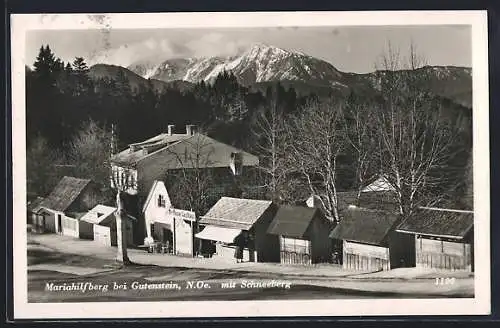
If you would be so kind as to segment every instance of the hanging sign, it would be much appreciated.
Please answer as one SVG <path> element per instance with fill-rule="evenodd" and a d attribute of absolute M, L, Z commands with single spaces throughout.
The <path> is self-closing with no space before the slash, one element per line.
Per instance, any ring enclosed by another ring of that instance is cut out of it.
<path fill-rule="evenodd" d="M 196 215 L 194 212 L 185 210 L 177 209 L 171 207 L 168 209 L 168 213 L 172 216 L 173 216 L 177 218 L 181 218 L 185 220 L 192 221 L 196 221 Z"/>

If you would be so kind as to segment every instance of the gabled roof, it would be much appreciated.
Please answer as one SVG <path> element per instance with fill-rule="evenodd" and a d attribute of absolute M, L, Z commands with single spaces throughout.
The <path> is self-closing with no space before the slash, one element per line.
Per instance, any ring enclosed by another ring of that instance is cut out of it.
<path fill-rule="evenodd" d="M 40 209 L 40 204 L 43 200 L 43 198 L 42 197 L 38 197 L 33 200 L 29 202 L 28 202 L 27 206 L 27 210 L 30 212 L 35 213 Z"/>
<path fill-rule="evenodd" d="M 88 212 L 82 217 L 81 216 L 80 220 L 95 224 L 98 224 L 104 220 L 111 215 L 113 215 L 117 208 L 113 207 L 99 204 L 100 205 L 97 205 Z"/>
<path fill-rule="evenodd" d="M 159 180 L 155 180 L 148 193 L 148 195 L 144 203 L 142 208 L 142 212 L 145 212 L 150 202 L 151 201 L 155 191 L 159 184 L 163 183 L 163 182 Z"/>
<path fill-rule="evenodd" d="M 357 191 L 343 191 L 341 192 L 337 192 L 338 208 L 339 213 L 343 213 L 350 205 L 355 205 L 355 204 L 357 200 Z"/>
<path fill-rule="evenodd" d="M 392 230 L 399 220 L 399 214 L 377 210 L 373 210 L 351 206 L 344 212 L 344 216 L 342 220 L 334 229 L 330 234 L 330 238 L 342 240 L 346 240 L 369 244 L 376 245 L 381 245 L 383 244 L 388 233 Z"/>
<path fill-rule="evenodd" d="M 116 163 L 129 164 L 135 164 L 147 155 L 144 151 L 145 148 L 150 150 L 154 149 L 158 150 L 158 147 L 163 148 L 167 147 L 173 143 L 180 141 L 187 138 L 191 137 L 190 135 L 182 134 L 174 134 L 170 135 L 165 133 L 163 133 L 156 136 L 141 142 L 130 144 L 130 147 L 114 155 L 111 160 Z"/>
<path fill-rule="evenodd" d="M 474 220 L 474 215 L 473 211 L 469 211 L 445 209 L 421 207 L 421 208 L 415 210 L 413 214 L 402 222 L 397 228 L 397 231 L 405 233 L 418 234 L 439 237 L 444 237 L 462 239 L 473 228 Z"/>
<path fill-rule="evenodd" d="M 269 234 L 280 235 L 295 238 L 302 238 L 309 237 L 307 235 L 308 229 L 315 217 L 320 216 L 323 220 L 327 220 L 323 215 L 320 209 L 298 206 L 280 206 L 276 214 L 267 231 Z"/>
<path fill-rule="evenodd" d="M 73 177 L 64 176 L 48 196 L 40 202 L 39 206 L 51 210 L 63 212 L 67 210 L 81 193 L 87 186 L 92 181 L 89 179 L 81 179 Z"/>
<path fill-rule="evenodd" d="M 254 166 L 259 164 L 258 157 L 234 147 L 213 139 L 203 134 L 196 133 L 192 135 L 168 135 L 160 138 L 161 135 L 137 144 L 132 144 L 132 148 L 128 148 L 112 157 L 112 162 L 120 165 L 135 166 L 144 160 L 160 158 L 165 169 L 216 167 L 229 167 L 232 152 L 242 153 L 242 166 Z M 154 139 L 158 137 L 160 141 Z"/>
<path fill-rule="evenodd" d="M 399 204 L 397 200 L 396 195 L 393 191 L 372 191 L 370 192 L 361 192 L 359 200 L 357 206 L 364 208 L 387 211 L 392 212 L 399 212 Z"/>
<path fill-rule="evenodd" d="M 213 225 L 244 230 L 249 230 L 262 216 L 268 209 L 272 205 L 272 201 L 234 198 L 228 197 L 222 197 L 205 215 L 201 217 L 200 224 L 207 225 Z"/>
<path fill-rule="evenodd" d="M 379 177 L 374 181 L 362 189 L 362 192 L 369 192 L 388 191 L 393 191 L 395 190 L 393 186 L 391 185 L 387 179 L 387 178 L 382 175 L 382 176 Z"/>

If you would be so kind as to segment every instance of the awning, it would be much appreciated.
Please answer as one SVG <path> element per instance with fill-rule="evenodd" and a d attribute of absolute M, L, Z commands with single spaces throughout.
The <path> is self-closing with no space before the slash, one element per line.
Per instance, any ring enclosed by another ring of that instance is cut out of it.
<path fill-rule="evenodd" d="M 241 233 L 241 230 L 236 229 L 232 229 L 214 226 L 206 226 L 203 231 L 200 232 L 195 235 L 198 238 L 208 240 L 218 241 L 226 243 L 232 243 L 235 237 Z"/>

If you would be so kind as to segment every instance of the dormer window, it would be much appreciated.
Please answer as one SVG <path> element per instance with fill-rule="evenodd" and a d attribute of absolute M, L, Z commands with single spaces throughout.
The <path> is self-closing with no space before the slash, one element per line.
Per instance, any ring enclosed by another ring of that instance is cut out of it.
<path fill-rule="evenodd" d="M 166 201 L 164 196 L 162 195 L 158 195 L 158 203 L 157 201 L 158 207 L 161 207 L 165 208 L 166 206 Z"/>

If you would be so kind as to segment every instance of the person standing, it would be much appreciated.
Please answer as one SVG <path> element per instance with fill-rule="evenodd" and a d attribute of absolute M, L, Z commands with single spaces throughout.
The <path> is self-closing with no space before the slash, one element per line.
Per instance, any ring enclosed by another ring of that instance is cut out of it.
<path fill-rule="evenodd" d="M 235 250 L 234 256 L 236 259 L 236 263 L 242 263 L 243 261 L 243 252 L 245 240 L 244 236 L 241 234 L 237 235 L 234 240 Z"/>

